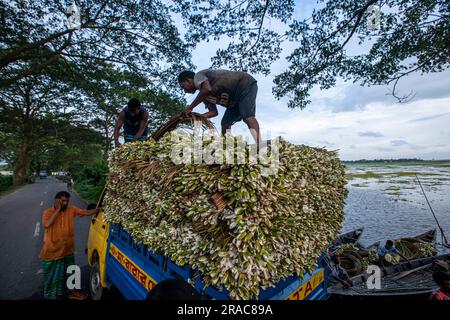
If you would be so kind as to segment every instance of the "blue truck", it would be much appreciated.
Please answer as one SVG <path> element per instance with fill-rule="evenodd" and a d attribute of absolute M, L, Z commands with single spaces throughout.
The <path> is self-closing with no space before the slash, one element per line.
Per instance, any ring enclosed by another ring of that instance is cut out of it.
<path fill-rule="evenodd" d="M 155 253 L 145 245 L 135 242 L 130 234 L 125 231 L 121 226 L 106 222 L 102 210 L 97 215 L 92 218 L 89 234 L 88 246 L 87 250 L 88 262 L 91 268 L 90 277 L 90 292 L 92 299 L 97 300 L 101 299 L 107 290 L 114 286 L 121 292 L 125 299 L 134 300 L 143 300 L 148 298 L 152 290 L 161 282 L 168 279 L 174 279 L 180 282 L 189 283 L 197 292 L 202 299 L 229 300 L 227 289 L 207 286 L 203 283 L 201 274 L 196 270 L 192 269 L 189 265 L 179 266 L 167 256 Z M 293 275 L 279 282 L 273 287 L 260 291 L 258 300 L 322 300 L 328 298 L 327 287 L 327 269 L 324 265 L 323 256 L 317 261 L 318 267 L 309 274 L 305 274 L 301 277 L 297 275 Z M 102 207 L 103 194 L 96 206 Z"/>

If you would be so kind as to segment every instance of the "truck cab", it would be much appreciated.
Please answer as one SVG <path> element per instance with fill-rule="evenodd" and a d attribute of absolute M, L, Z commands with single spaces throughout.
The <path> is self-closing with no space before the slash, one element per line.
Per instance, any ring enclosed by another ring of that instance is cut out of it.
<path fill-rule="evenodd" d="M 204 285 L 201 274 L 187 265 L 179 266 L 167 256 L 152 251 L 145 245 L 135 242 L 130 234 L 120 226 L 107 223 L 104 219 L 104 214 L 101 210 L 97 215 L 92 218 L 89 234 L 87 253 L 88 261 L 91 268 L 90 277 L 90 291 L 92 299 L 97 300 L 101 299 L 105 292 L 113 286 L 117 288 L 127 300 L 143 300 L 148 298 L 150 293 L 160 282 L 170 279 L 174 279 L 191 284 L 203 299 L 229 300 L 227 291 L 224 287 L 219 288 Z M 328 298 L 327 287 L 327 269 L 323 264 L 323 258 L 318 258 L 318 267 L 309 274 L 305 274 L 301 277 L 297 275 L 293 275 L 279 282 L 273 287 L 260 291 L 258 300 L 322 300 Z M 96 206 L 101 208 L 105 191 Z"/>

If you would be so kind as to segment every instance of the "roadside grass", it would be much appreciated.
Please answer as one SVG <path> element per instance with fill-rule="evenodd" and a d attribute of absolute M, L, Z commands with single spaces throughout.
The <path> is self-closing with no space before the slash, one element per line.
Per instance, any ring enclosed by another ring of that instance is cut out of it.
<path fill-rule="evenodd" d="M 13 188 L 13 177 L 9 175 L 4 175 L 0 174 L 0 196 L 10 192 Z M 15 189 L 17 189 L 16 187 Z"/>
<path fill-rule="evenodd" d="M 8 188 L 4 190 L 0 191 L 0 198 L 5 196 L 14 192 L 18 189 L 24 185 L 20 185 L 22 186 L 11 186 Z"/>

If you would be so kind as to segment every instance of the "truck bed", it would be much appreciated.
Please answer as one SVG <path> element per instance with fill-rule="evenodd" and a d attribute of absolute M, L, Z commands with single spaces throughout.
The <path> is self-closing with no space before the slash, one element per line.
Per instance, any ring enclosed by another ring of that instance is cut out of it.
<path fill-rule="evenodd" d="M 114 285 L 119 289 L 126 299 L 135 300 L 146 299 L 150 291 L 161 281 L 172 278 L 178 279 L 187 282 L 189 278 L 195 289 L 206 299 L 229 300 L 227 289 L 223 288 L 216 288 L 212 286 L 205 286 L 201 275 L 197 270 L 193 270 L 189 265 L 179 266 L 166 256 L 157 254 L 148 249 L 146 245 L 134 242 L 130 234 L 117 225 L 111 223 L 106 256 L 106 280 L 109 286 Z M 318 300 L 327 298 L 327 269 L 319 266 L 311 275 L 307 274 L 301 279 L 297 274 L 279 282 L 273 287 L 260 291 L 259 300 L 282 300 L 286 299 L 301 300 Z"/>

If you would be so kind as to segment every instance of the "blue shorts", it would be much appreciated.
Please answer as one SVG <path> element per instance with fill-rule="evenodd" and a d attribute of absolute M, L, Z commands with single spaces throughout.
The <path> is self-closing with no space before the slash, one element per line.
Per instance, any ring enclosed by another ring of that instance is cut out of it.
<path fill-rule="evenodd" d="M 124 137 L 125 143 L 129 142 L 133 142 L 135 141 L 134 139 L 134 135 L 124 135 Z M 147 136 L 140 136 L 138 139 L 138 141 L 143 141 L 147 140 Z"/>

